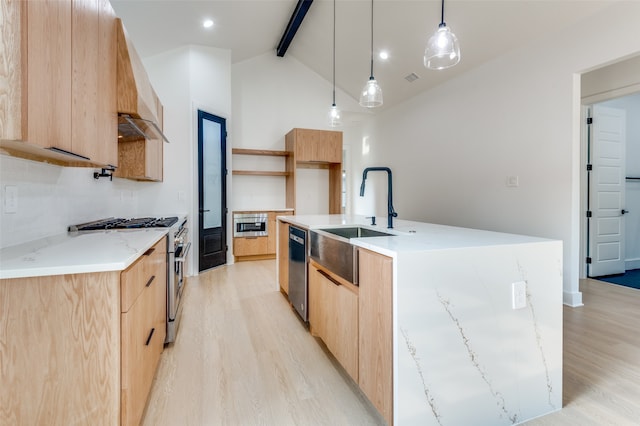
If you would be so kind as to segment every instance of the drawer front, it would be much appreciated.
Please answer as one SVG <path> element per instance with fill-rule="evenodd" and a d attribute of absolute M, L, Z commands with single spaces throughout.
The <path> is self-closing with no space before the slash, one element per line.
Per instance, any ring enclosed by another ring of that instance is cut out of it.
<path fill-rule="evenodd" d="M 166 331 L 166 291 L 164 286 L 155 282 L 145 288 L 127 313 L 121 313 L 121 348 L 122 352 L 121 361 L 121 421 L 123 425 L 136 425 L 140 422 L 161 354 L 163 350 Z"/>
<path fill-rule="evenodd" d="M 268 254 L 268 237 L 241 237 L 239 238 L 234 238 L 234 247 L 233 252 L 235 256 L 240 256 L 263 255 Z"/>
<path fill-rule="evenodd" d="M 128 312 L 133 304 L 147 286 L 157 283 L 166 289 L 166 238 L 163 238 L 145 253 L 132 265 L 121 274 L 121 312 Z"/>

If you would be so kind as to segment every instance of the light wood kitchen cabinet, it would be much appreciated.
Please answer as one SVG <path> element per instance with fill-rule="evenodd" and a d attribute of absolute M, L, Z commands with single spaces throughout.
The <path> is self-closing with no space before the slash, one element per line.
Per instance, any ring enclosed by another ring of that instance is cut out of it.
<path fill-rule="evenodd" d="M 2 117 L 8 111 L 18 112 L 17 117 L 3 132 L 1 145 L 10 154 L 31 159 L 51 161 L 58 164 L 76 166 L 117 165 L 117 137 L 113 125 L 116 115 L 114 87 L 116 82 L 115 65 L 115 15 L 108 0 L 75 0 L 71 1 L 44 1 L 12 2 L 8 7 L 20 12 L 20 19 L 13 21 L 12 34 L 20 40 L 10 46 L 4 43 L 0 44 L 1 54 L 9 56 L 21 74 L 0 75 L 0 80 L 15 85 L 11 97 L 0 105 Z"/>
<path fill-rule="evenodd" d="M 122 301 L 121 330 L 122 363 L 121 368 L 121 425 L 136 425 L 140 422 L 164 344 L 166 328 L 166 242 L 164 238 L 121 274 Z"/>
<path fill-rule="evenodd" d="M 309 323 L 312 334 L 322 339 L 327 347 L 349 375 L 357 382 L 358 378 L 358 324 L 359 320 L 358 313 L 358 296 L 356 288 L 312 261 L 309 266 Z"/>
<path fill-rule="evenodd" d="M 342 176 L 342 132 L 295 128 L 286 134 L 285 139 L 286 150 L 290 153 L 286 160 L 286 166 L 285 170 L 287 174 L 285 186 L 286 190 L 286 207 L 296 209 L 296 192 L 297 188 L 296 169 L 301 168 L 328 169 L 329 176 L 328 214 L 341 214 Z"/>
<path fill-rule="evenodd" d="M 250 211 L 234 211 L 233 214 L 267 214 L 267 220 L 266 224 L 267 236 L 234 237 L 233 242 L 233 253 L 236 261 L 253 260 L 272 259 L 276 257 L 278 232 L 276 217 L 282 214 L 282 211 L 261 211 L 254 210 Z"/>
<path fill-rule="evenodd" d="M 289 278 L 289 224 L 278 220 L 278 273 L 280 289 L 283 293 L 288 294 Z"/>
<path fill-rule="evenodd" d="M 138 425 L 142 415 L 164 343 L 166 319 L 166 238 L 162 238 L 154 247 L 124 271 L 118 271 L 7 279 L 0 280 L 0 346 L 3 357 L 2 385 L 0 389 L 0 424 L 63 424 L 92 423 L 110 425 Z"/>
<path fill-rule="evenodd" d="M 358 381 L 361 389 L 382 415 L 390 426 L 393 422 L 393 332 L 392 299 L 393 261 L 389 257 L 360 248 L 358 251 L 359 261 L 359 377 Z"/>
<path fill-rule="evenodd" d="M 293 148 L 297 162 L 311 162 L 342 163 L 342 132 L 310 129 L 294 128 L 285 137 L 293 139 Z"/>
<path fill-rule="evenodd" d="M 118 162 L 119 166 L 113 176 L 138 180 L 159 181 L 163 181 L 163 141 L 159 139 L 140 139 L 133 141 L 119 142 L 118 151 Z"/>
<path fill-rule="evenodd" d="M 234 244 L 233 253 L 235 257 L 259 256 L 263 256 L 267 254 L 268 246 L 268 236 L 262 236 L 260 237 L 234 237 Z M 235 260 L 241 260 L 240 258 Z"/>

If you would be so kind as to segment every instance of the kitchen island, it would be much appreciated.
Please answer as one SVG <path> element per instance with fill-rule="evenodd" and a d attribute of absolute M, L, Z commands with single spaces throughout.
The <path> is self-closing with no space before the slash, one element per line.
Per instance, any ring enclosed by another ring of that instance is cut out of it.
<path fill-rule="evenodd" d="M 516 424 L 562 409 L 562 242 L 541 238 L 398 220 L 393 230 L 387 230 L 383 225 L 371 226 L 369 220 L 360 216 L 334 215 L 279 216 L 280 226 L 293 225 L 309 230 L 360 225 L 395 235 L 349 239 L 360 251 L 359 313 L 359 374 L 350 374 L 391 425 L 459 425 L 480 424 L 501 425 Z M 385 296 L 390 310 L 389 316 L 370 315 L 371 291 L 378 292 L 387 280 L 389 289 Z M 389 345 L 388 364 L 381 355 L 371 357 L 369 340 L 384 337 L 384 324 L 374 323 L 388 317 L 389 335 L 374 347 Z M 386 373 L 390 382 L 389 391 L 384 391 L 385 383 L 362 384 L 371 380 L 371 370 L 378 371 L 374 380 L 383 380 Z M 313 273 L 321 266 L 311 264 L 309 269 L 310 282 Z"/>

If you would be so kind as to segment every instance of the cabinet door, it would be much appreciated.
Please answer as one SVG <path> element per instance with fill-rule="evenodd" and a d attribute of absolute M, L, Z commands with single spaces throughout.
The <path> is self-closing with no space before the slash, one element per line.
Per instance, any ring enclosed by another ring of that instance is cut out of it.
<path fill-rule="evenodd" d="M 96 158 L 99 163 L 118 166 L 118 146 L 116 97 L 117 59 L 116 16 L 109 0 L 98 0 L 100 9 L 98 56 L 98 136 L 96 143 Z"/>
<path fill-rule="evenodd" d="M 343 285 L 337 285 L 324 277 L 327 286 L 331 286 L 330 311 L 327 334 L 329 337 L 328 347 L 349 375 L 357 382 L 358 376 L 358 296 Z"/>
<path fill-rule="evenodd" d="M 393 370 L 392 357 L 393 324 L 392 311 L 392 273 L 393 263 L 391 258 L 359 248 L 359 384 L 361 389 L 390 425 L 393 420 L 393 409 L 392 374 Z"/>
<path fill-rule="evenodd" d="M 71 42 L 73 47 L 72 56 L 72 89 L 71 93 L 72 101 L 71 109 L 72 123 L 72 129 L 71 152 L 96 160 L 96 153 L 93 148 L 97 145 L 98 137 L 98 125 L 99 121 L 98 112 L 99 100 L 98 96 L 99 72 L 99 0 L 72 0 L 72 37 Z"/>
<path fill-rule="evenodd" d="M 27 85 L 28 103 L 27 114 L 28 130 L 26 136 L 28 142 L 44 147 L 53 147 L 72 152 L 71 137 L 71 34 L 72 22 L 71 17 L 72 3 L 68 1 L 52 1 L 27 1 Z"/>
<path fill-rule="evenodd" d="M 289 258 L 289 225 L 290 224 L 278 221 L 278 268 L 279 284 L 282 291 L 286 294 L 288 294 L 289 271 L 288 272 Z"/>
<path fill-rule="evenodd" d="M 342 132 L 308 129 L 294 129 L 295 137 L 296 161 L 301 162 L 319 162 L 340 163 L 342 160 Z"/>
<path fill-rule="evenodd" d="M 329 350 L 352 378 L 356 381 L 358 380 L 358 296 L 324 272 L 310 264 L 309 275 L 309 321 L 312 334 L 322 339 Z"/>

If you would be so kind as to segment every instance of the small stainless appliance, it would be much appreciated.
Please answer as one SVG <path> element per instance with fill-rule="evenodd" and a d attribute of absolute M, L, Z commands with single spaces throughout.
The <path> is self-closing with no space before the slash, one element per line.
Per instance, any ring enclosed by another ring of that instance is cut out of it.
<path fill-rule="evenodd" d="M 290 226 L 289 237 L 289 284 L 288 295 L 291 303 L 302 319 L 306 322 L 308 321 L 308 295 L 307 272 L 307 235 L 306 230 Z"/>
<path fill-rule="evenodd" d="M 234 219 L 234 237 L 251 237 L 268 236 L 268 231 L 267 225 L 268 221 L 268 213 L 234 213 L 233 217 Z"/>
<path fill-rule="evenodd" d="M 176 336 L 181 306 L 180 302 L 184 285 L 184 263 L 191 246 L 188 240 L 187 218 L 169 217 L 158 218 L 146 217 L 129 219 L 119 218 L 110 218 L 82 224 L 69 226 L 69 232 L 115 229 L 166 228 L 170 228 L 167 234 L 167 328 L 165 343 L 174 342 Z"/>

